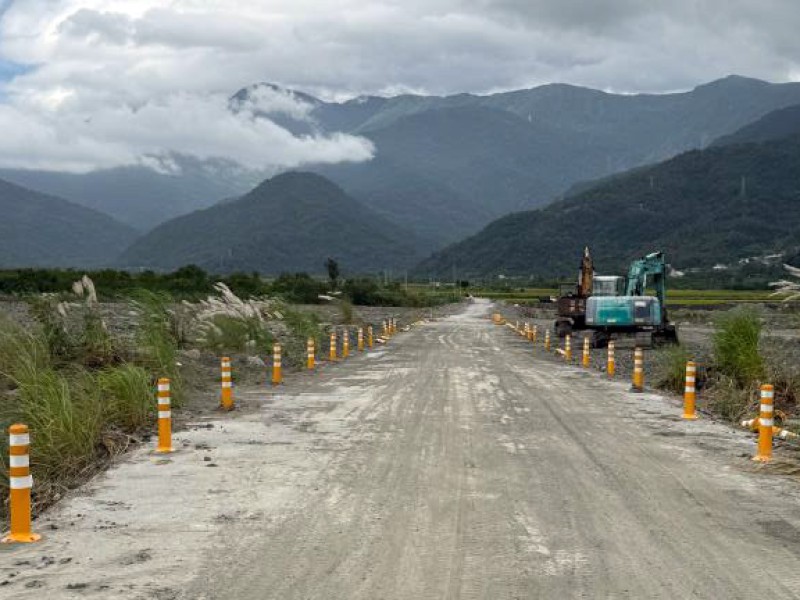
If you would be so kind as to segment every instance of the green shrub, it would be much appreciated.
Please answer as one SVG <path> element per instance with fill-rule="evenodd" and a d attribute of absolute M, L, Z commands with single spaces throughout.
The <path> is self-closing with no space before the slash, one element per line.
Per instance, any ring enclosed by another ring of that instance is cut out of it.
<path fill-rule="evenodd" d="M 288 302 L 303 304 L 314 304 L 319 303 L 319 295 L 325 294 L 328 289 L 328 284 L 317 280 L 305 273 L 283 273 L 270 285 L 270 292 L 275 295 Z"/>
<path fill-rule="evenodd" d="M 345 281 L 343 288 L 343 292 L 352 303 L 358 305 L 378 305 L 381 300 L 379 293 L 380 289 L 378 283 L 374 279 L 366 278 L 356 278 Z"/>
<path fill-rule="evenodd" d="M 234 294 L 241 298 L 250 298 L 269 294 L 270 287 L 257 272 L 249 273 L 235 272 L 220 280 L 225 283 Z"/>
<path fill-rule="evenodd" d="M 713 337 L 714 360 L 720 372 L 731 378 L 742 387 L 749 387 L 764 377 L 765 373 L 764 362 L 759 350 L 759 343 L 762 326 L 759 316 L 754 310 L 748 307 L 738 307 L 717 317 Z"/>

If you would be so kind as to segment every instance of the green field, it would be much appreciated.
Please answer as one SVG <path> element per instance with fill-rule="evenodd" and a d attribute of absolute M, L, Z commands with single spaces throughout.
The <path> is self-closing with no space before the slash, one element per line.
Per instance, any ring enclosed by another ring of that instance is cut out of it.
<path fill-rule="evenodd" d="M 689 306 L 707 306 L 754 303 L 773 303 L 781 301 L 780 297 L 772 295 L 772 291 L 766 290 L 701 290 L 679 289 L 667 291 L 667 304 L 672 307 Z M 476 296 L 485 297 L 510 303 L 527 304 L 538 303 L 541 296 L 556 296 L 558 290 L 551 288 L 519 288 L 505 291 L 473 289 L 469 291 Z"/>

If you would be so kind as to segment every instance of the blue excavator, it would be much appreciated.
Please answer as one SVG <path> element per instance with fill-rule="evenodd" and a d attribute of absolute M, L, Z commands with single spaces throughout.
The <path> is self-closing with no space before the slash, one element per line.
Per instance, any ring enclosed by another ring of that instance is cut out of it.
<path fill-rule="evenodd" d="M 677 343 L 677 328 L 668 320 L 666 305 L 666 285 L 667 267 L 663 252 L 655 252 L 633 261 L 624 280 L 620 277 L 604 277 L 594 285 L 593 294 L 586 300 L 586 328 L 593 331 L 593 343 L 596 347 L 603 346 L 616 334 L 634 334 L 638 345 L 649 346 L 667 343 Z M 647 296 L 648 287 L 655 289 L 655 296 Z"/>
<path fill-rule="evenodd" d="M 626 277 L 616 276 L 599 276 L 594 274 L 592 262 L 587 247 L 582 261 L 577 292 L 559 299 L 559 313 L 555 331 L 560 337 L 574 330 L 588 330 L 592 332 L 591 342 L 593 347 L 605 347 L 609 340 L 624 335 L 635 335 L 637 345 L 650 346 L 666 343 L 677 343 L 677 329 L 668 321 L 666 306 L 666 281 L 667 267 L 663 252 L 651 253 L 631 263 Z M 646 295 L 649 288 L 655 289 L 655 296 Z"/>

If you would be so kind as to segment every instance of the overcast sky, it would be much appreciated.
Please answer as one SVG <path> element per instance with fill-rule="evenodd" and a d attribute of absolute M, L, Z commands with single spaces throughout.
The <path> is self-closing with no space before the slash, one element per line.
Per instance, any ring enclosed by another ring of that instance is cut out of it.
<path fill-rule="evenodd" d="M 0 165 L 78 170 L 134 163 L 176 151 L 204 157 L 223 156 L 251 166 L 294 166 L 310 161 L 365 160 L 373 152 L 367 141 L 349 136 L 297 138 L 269 122 L 254 120 L 248 111 L 231 116 L 225 99 L 239 88 L 257 81 L 272 81 L 334 99 L 360 94 L 486 92 L 531 86 L 557 81 L 622 92 L 662 92 L 686 89 L 733 72 L 774 81 L 800 80 L 800 1 L 789 0 L 248 0 L 0 0 Z M 304 106 L 286 107 L 286 99 L 263 97 L 259 109 L 275 105 L 293 114 L 303 114 Z"/>

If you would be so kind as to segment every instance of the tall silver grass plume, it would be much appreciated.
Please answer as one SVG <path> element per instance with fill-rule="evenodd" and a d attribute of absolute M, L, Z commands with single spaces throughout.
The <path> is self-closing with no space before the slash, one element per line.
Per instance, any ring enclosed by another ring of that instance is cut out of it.
<path fill-rule="evenodd" d="M 88 276 L 84 274 L 81 280 L 84 289 L 86 293 L 86 297 L 87 305 L 96 305 L 98 302 L 95 286 L 92 280 Z"/>
<path fill-rule="evenodd" d="M 225 284 L 219 282 L 213 285 L 219 296 L 210 296 L 205 300 L 199 301 L 197 318 L 201 321 L 208 321 L 218 316 L 225 316 L 242 319 L 256 319 L 260 321 L 274 316 L 271 314 L 272 302 L 265 300 L 258 301 L 254 300 L 245 301 L 236 296 Z"/>
<path fill-rule="evenodd" d="M 84 274 L 80 280 L 73 282 L 72 287 L 73 293 L 80 298 L 85 298 L 87 306 L 92 306 L 98 303 L 95 286 L 91 278 Z"/>

